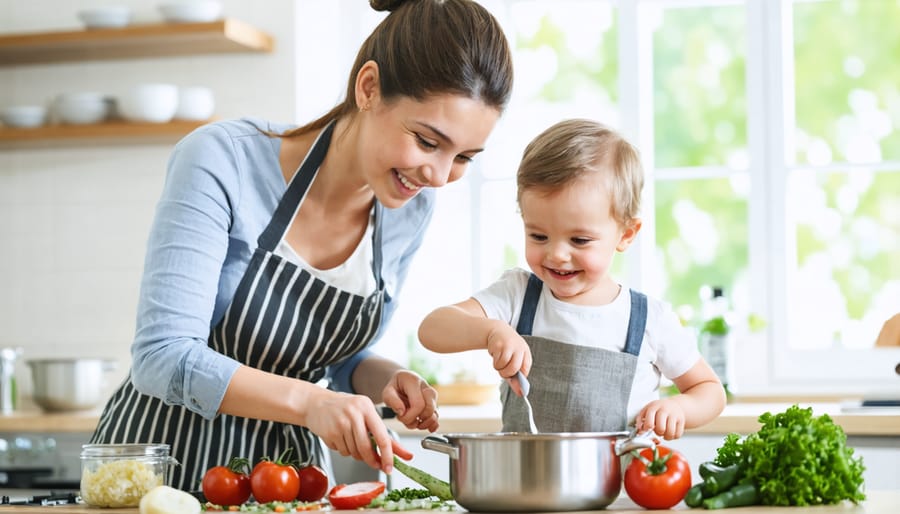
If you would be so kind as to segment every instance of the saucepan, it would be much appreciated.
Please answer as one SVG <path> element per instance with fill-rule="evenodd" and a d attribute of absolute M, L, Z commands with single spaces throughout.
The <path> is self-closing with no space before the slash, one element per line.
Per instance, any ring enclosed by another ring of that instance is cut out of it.
<path fill-rule="evenodd" d="M 524 512 L 594 510 L 605 508 L 616 499 L 621 489 L 622 477 L 620 457 L 634 449 L 654 447 L 655 442 L 650 433 L 640 434 L 625 432 L 532 433 L 500 432 L 496 433 L 456 433 L 427 436 L 422 441 L 423 448 L 447 454 L 450 458 L 450 485 L 455 502 L 470 511 L 487 512 Z"/>

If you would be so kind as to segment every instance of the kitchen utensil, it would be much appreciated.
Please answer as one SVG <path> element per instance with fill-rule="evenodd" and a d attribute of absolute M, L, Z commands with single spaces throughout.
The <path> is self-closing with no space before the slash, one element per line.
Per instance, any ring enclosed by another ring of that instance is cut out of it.
<path fill-rule="evenodd" d="M 32 128 L 41 126 L 45 123 L 47 115 L 47 108 L 41 105 L 18 105 L 4 108 L 0 115 L 4 124 L 11 127 L 22 128 Z"/>
<path fill-rule="evenodd" d="M 529 431 L 535 434 L 539 432 L 536 426 L 534 419 L 532 407 L 528 398 L 528 394 L 530 390 L 530 383 L 522 372 L 518 370 L 516 376 L 522 392 L 522 397 L 525 403 L 528 416 L 529 426 Z"/>
<path fill-rule="evenodd" d="M 175 84 L 153 83 L 143 83 L 133 87 L 117 98 L 119 114 L 128 121 L 140 122 L 163 123 L 171 121 L 175 114 L 178 107 L 178 88 Z"/>
<path fill-rule="evenodd" d="M 77 125 L 97 123 L 106 119 L 110 113 L 110 103 L 103 94 L 96 92 L 73 92 L 59 95 L 54 101 L 53 110 L 57 117 L 64 123 Z"/>
<path fill-rule="evenodd" d="M 2 348 L 0 351 L 0 414 L 11 414 L 15 409 L 17 401 L 17 391 L 15 375 L 15 362 L 23 352 L 23 348 Z"/>
<path fill-rule="evenodd" d="M 167 22 L 178 23 L 190 23 L 209 22 L 214 21 L 220 18 L 222 13 L 222 3 L 217 0 L 180 0 L 159 5 L 159 9 L 163 17 Z"/>
<path fill-rule="evenodd" d="M 86 504 L 99 507 L 137 507 L 142 496 L 156 486 L 168 484 L 169 466 L 178 464 L 177 460 L 170 456 L 170 446 L 166 444 L 87 444 L 82 446 L 81 459 L 82 474 L 80 491 L 82 498 Z"/>
<path fill-rule="evenodd" d="M 111 6 L 101 6 L 83 9 L 77 12 L 77 17 L 85 24 L 86 28 L 92 29 L 111 28 L 120 28 L 128 25 L 131 17 L 131 8 L 121 5 Z"/>
<path fill-rule="evenodd" d="M 213 91 L 209 87 L 195 86 L 179 88 L 178 93 L 177 109 L 174 115 L 175 119 L 202 121 L 207 120 L 213 115 L 215 104 Z"/>
<path fill-rule="evenodd" d="M 105 372 L 115 369 L 117 363 L 109 360 L 89 358 L 55 358 L 30 360 L 26 363 L 31 367 L 33 387 L 33 399 L 39 406 L 48 411 L 69 411 L 93 408 L 106 399 L 106 388 Z"/>
<path fill-rule="evenodd" d="M 594 510 L 604 508 L 615 500 L 621 489 L 622 474 L 619 456 L 633 449 L 651 447 L 656 444 L 649 435 L 632 435 L 627 432 L 584 433 L 456 433 L 425 437 L 421 443 L 424 448 L 447 454 L 450 458 L 450 484 L 455 501 L 471 512 L 520 512 Z"/>

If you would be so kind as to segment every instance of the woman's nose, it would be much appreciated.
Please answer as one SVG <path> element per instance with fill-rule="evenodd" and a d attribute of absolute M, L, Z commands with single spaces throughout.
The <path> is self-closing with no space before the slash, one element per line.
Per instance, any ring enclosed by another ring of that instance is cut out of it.
<path fill-rule="evenodd" d="M 456 180 L 461 177 L 464 169 L 462 165 L 457 165 L 453 159 L 438 159 L 423 168 L 423 175 L 428 185 L 432 187 L 441 187 Z M 461 168 L 458 170 L 454 169 L 457 167 Z"/>

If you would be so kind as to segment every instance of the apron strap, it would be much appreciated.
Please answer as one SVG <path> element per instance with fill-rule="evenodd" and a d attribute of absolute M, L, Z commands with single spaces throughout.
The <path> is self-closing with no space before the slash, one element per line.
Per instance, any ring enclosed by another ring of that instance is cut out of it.
<path fill-rule="evenodd" d="M 523 336 L 531 335 L 533 326 L 534 317 L 542 289 L 543 283 L 533 272 L 529 278 L 518 323 L 516 329 L 517 333 Z"/>
<path fill-rule="evenodd" d="M 648 308 L 646 295 L 632 289 L 630 290 L 631 300 L 631 309 L 624 352 L 635 356 L 639 355 L 645 329 Z"/>
<path fill-rule="evenodd" d="M 334 126 L 334 122 L 330 122 L 320 133 L 308 155 L 301 164 L 291 180 L 285 193 L 280 201 L 270 222 L 257 241 L 260 248 L 273 252 L 293 219 L 300 205 L 316 175 L 329 147 Z"/>

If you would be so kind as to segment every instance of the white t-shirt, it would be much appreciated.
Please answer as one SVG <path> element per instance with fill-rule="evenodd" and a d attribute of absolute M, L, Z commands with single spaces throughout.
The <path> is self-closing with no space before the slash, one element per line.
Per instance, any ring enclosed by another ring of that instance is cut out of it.
<path fill-rule="evenodd" d="M 700 358 L 697 344 L 690 331 L 683 327 L 670 305 L 659 300 L 648 297 L 647 321 L 627 410 L 629 422 L 649 402 L 659 398 L 660 375 L 673 379 L 687 372 Z M 624 350 L 631 307 L 631 291 L 625 286 L 611 304 L 596 306 L 575 305 L 555 299 L 547 286 L 543 288 L 535 313 L 532 335 L 567 343 L 600 348 L 620 352 Z M 530 272 L 517 268 L 503 273 L 500 279 L 473 296 L 481 305 L 489 318 L 503 320 L 513 327 L 517 326 Z"/>
<path fill-rule="evenodd" d="M 282 238 L 274 253 L 278 255 L 308 271 L 314 276 L 326 283 L 344 290 L 364 297 L 374 292 L 377 287 L 372 270 L 373 252 L 372 236 L 374 221 L 374 216 L 370 215 L 369 221 L 366 231 L 357 247 L 349 258 L 338 266 L 325 270 L 317 269 L 310 265 Z"/>

